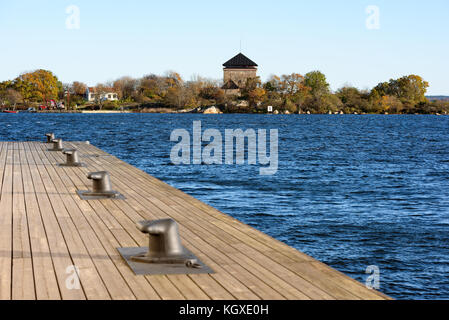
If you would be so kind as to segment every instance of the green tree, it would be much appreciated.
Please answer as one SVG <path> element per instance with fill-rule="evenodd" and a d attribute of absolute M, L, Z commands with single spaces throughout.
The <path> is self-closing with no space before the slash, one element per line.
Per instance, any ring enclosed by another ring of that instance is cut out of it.
<path fill-rule="evenodd" d="M 307 73 L 304 78 L 304 85 L 311 88 L 311 94 L 312 94 L 314 98 L 319 98 L 326 95 L 330 93 L 330 87 L 329 83 L 328 83 L 325 75 L 319 71 L 314 71 Z"/>
<path fill-rule="evenodd" d="M 334 110 L 341 106 L 341 102 L 339 100 L 336 96 L 331 94 L 330 90 L 330 86 L 327 81 L 325 75 L 319 71 L 313 71 L 306 74 L 304 78 L 304 84 L 310 88 L 310 94 L 305 101 L 304 108 L 310 111 L 318 113 L 326 113 L 330 110 Z"/>
<path fill-rule="evenodd" d="M 343 105 L 345 113 L 362 112 L 369 112 L 370 107 L 369 106 L 370 102 L 369 101 L 369 92 L 363 92 L 358 89 L 354 87 L 344 87 L 339 89 L 336 93 L 337 96 L 341 101 Z"/>

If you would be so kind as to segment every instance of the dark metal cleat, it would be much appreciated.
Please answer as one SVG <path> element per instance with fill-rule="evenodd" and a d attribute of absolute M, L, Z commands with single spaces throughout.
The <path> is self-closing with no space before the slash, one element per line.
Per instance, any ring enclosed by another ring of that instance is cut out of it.
<path fill-rule="evenodd" d="M 139 275 L 156 274 L 194 274 L 213 273 L 213 270 L 209 268 L 196 258 L 194 254 L 182 246 L 180 237 L 178 224 L 172 219 L 165 219 L 154 221 L 146 221 L 138 223 L 138 229 L 144 233 L 149 234 L 149 248 L 124 248 L 118 249 L 121 254 L 135 273 Z"/>
<path fill-rule="evenodd" d="M 124 199 L 125 197 L 118 192 L 113 190 L 111 185 L 109 172 L 103 171 L 101 172 L 93 172 L 88 174 L 87 178 L 93 181 L 93 187 L 92 191 L 78 191 L 79 196 L 84 200 L 112 199 Z"/>
<path fill-rule="evenodd" d="M 52 142 L 55 138 L 55 134 L 53 133 L 48 133 L 45 135 L 47 139 L 47 142 L 45 143 L 52 143 Z"/>
<path fill-rule="evenodd" d="M 59 152 L 64 150 L 63 147 L 63 140 L 61 139 L 54 139 L 51 141 L 53 144 L 53 149 L 48 149 L 48 151 L 50 151 L 54 152 L 59 151 Z"/>
<path fill-rule="evenodd" d="M 80 162 L 79 159 L 78 151 L 75 149 L 65 149 L 62 153 L 66 155 L 66 162 L 67 163 L 59 164 L 59 166 L 64 167 L 83 167 L 86 165 L 85 164 Z"/>

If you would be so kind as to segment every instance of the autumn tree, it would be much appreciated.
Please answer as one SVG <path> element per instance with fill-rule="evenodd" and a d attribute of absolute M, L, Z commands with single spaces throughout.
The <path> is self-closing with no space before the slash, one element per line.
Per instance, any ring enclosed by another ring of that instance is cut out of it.
<path fill-rule="evenodd" d="M 241 91 L 243 99 L 247 100 L 250 107 L 255 108 L 257 109 L 265 98 L 266 92 L 262 85 L 262 83 L 259 76 L 254 78 L 248 78 L 244 87 Z"/>
<path fill-rule="evenodd" d="M 184 85 L 184 81 L 178 73 L 169 70 L 166 74 L 163 80 L 163 89 L 165 89 L 165 93 L 164 100 L 165 104 L 169 106 L 173 106 L 179 109 L 183 108 L 186 104 L 187 98 L 188 93 Z"/>
<path fill-rule="evenodd" d="M 0 82 L 0 103 L 2 107 L 6 105 L 7 101 L 7 91 L 10 87 L 11 89 L 13 85 L 12 81 L 2 81 L 4 82 Z"/>
<path fill-rule="evenodd" d="M 216 86 L 212 85 L 208 85 L 200 89 L 199 96 L 201 98 L 208 101 L 214 101 L 215 104 L 221 104 L 226 100 L 225 95 L 224 90 L 223 90 Z"/>
<path fill-rule="evenodd" d="M 272 106 L 275 110 L 279 110 L 283 105 L 285 101 L 284 102 L 284 97 L 281 91 L 280 86 L 281 78 L 275 75 L 272 75 L 268 80 L 263 86 L 266 92 L 265 99 L 264 103 L 265 107 Z"/>
<path fill-rule="evenodd" d="M 226 103 L 227 99 L 224 90 L 222 90 L 219 82 L 215 80 L 204 78 L 196 75 L 191 78 L 191 80 L 185 83 L 185 85 L 191 97 L 191 101 L 188 105 L 192 107 L 207 106 L 211 104 L 218 104 L 218 105 Z"/>
<path fill-rule="evenodd" d="M 311 88 L 305 84 L 305 79 L 302 75 L 295 73 L 288 75 L 282 75 L 280 83 L 280 90 L 284 97 L 284 105 L 285 109 L 291 112 L 295 112 L 301 108 L 310 93 Z"/>
<path fill-rule="evenodd" d="M 23 79 L 19 77 L 14 80 L 13 84 L 13 88 L 19 92 L 22 96 L 25 104 L 27 104 L 35 100 L 36 95 L 35 90 L 36 92 L 35 87 L 31 82 L 23 80 Z"/>
<path fill-rule="evenodd" d="M 138 81 L 135 79 L 127 76 L 121 78 L 114 81 L 112 86 L 114 90 L 118 95 L 120 99 L 126 100 L 130 100 L 132 98 L 136 96 L 138 85 Z"/>
<path fill-rule="evenodd" d="M 418 104 L 428 102 L 425 96 L 429 83 L 423 80 L 423 78 L 417 75 L 409 75 L 396 79 L 392 79 L 388 82 L 379 83 L 373 90 L 382 97 L 385 96 L 390 96 L 395 97 L 400 100 L 406 110 L 409 112 Z"/>
<path fill-rule="evenodd" d="M 110 83 L 98 85 L 94 92 L 97 104 L 101 107 L 116 107 L 116 102 L 105 103 L 105 95 L 113 88 L 121 100 L 137 102 L 142 105 L 148 103 L 179 108 L 189 108 L 213 104 L 225 106 L 229 111 L 265 111 L 267 106 L 272 106 L 279 111 L 286 110 L 293 112 L 300 110 L 318 113 L 325 113 L 332 111 L 379 113 L 387 112 L 392 113 L 442 113 L 447 112 L 448 105 L 427 101 L 425 94 L 429 84 L 417 75 L 410 75 L 380 83 L 369 92 L 350 86 L 345 86 L 333 94 L 324 74 L 319 71 L 312 71 L 303 76 L 298 73 L 270 77 L 264 84 L 259 77 L 248 79 L 240 92 L 240 96 L 226 95 L 221 82 L 195 76 L 189 81 L 184 81 L 178 73 L 170 71 L 162 75 L 149 74 L 140 79 L 134 79 L 130 77 L 122 77 Z M 12 81 L 0 82 L 0 105 L 45 101 L 56 98 L 65 99 L 64 91 L 69 91 L 72 104 L 84 103 L 84 97 L 87 87 L 83 82 L 76 82 L 63 86 L 49 70 L 35 70 L 21 75 Z"/>
<path fill-rule="evenodd" d="M 95 99 L 94 100 L 97 105 L 98 105 L 100 110 L 102 110 L 104 106 L 106 100 L 105 95 L 106 94 L 110 91 L 110 89 L 107 85 L 103 84 L 97 84 L 97 85 L 94 90 L 95 96 L 94 94 Z"/>
<path fill-rule="evenodd" d="M 185 94 L 185 88 L 184 88 L 180 86 L 172 86 L 174 87 L 169 87 L 166 94 L 164 98 L 164 102 L 169 106 L 173 106 L 179 109 L 183 108 L 185 104 L 185 98 L 184 100 Z"/>
<path fill-rule="evenodd" d="M 369 96 L 370 96 L 369 92 L 361 91 L 355 87 L 351 87 L 347 86 L 348 87 L 343 87 L 339 89 L 336 93 L 337 97 L 339 98 L 343 105 L 346 113 L 361 112 L 359 111 L 366 112 L 370 112 L 369 101 Z M 335 111 L 334 109 L 330 111 Z"/>
<path fill-rule="evenodd" d="M 140 94 L 151 101 L 157 102 L 162 100 L 166 93 L 166 84 L 163 78 L 158 76 L 154 74 L 150 74 L 143 77 L 140 81 L 138 86 L 138 90 Z"/>
<path fill-rule="evenodd" d="M 33 72 L 25 73 L 16 78 L 14 82 L 14 86 L 17 91 L 23 96 L 23 98 L 30 101 L 45 102 L 51 99 L 56 99 L 59 93 L 62 89 L 62 83 L 58 81 L 58 79 L 52 72 L 45 70 L 40 69 Z"/>
<path fill-rule="evenodd" d="M 177 87 L 182 86 L 182 85 L 184 82 L 182 78 L 179 73 L 172 71 L 167 71 L 165 76 L 165 80 L 168 87 Z"/>
<path fill-rule="evenodd" d="M 278 85 L 280 91 L 284 94 L 289 95 L 287 96 L 292 96 L 303 90 L 305 86 L 304 83 L 304 78 L 302 75 L 295 73 L 288 75 L 282 75 Z"/>
<path fill-rule="evenodd" d="M 265 89 L 264 89 L 260 87 L 257 87 L 252 90 L 248 92 L 248 101 L 250 105 L 251 106 L 256 108 L 259 107 L 263 100 L 264 100 L 266 93 Z"/>
<path fill-rule="evenodd" d="M 83 96 L 85 95 L 88 88 L 87 85 L 81 82 L 76 81 L 72 83 L 72 90 L 74 94 L 79 96 Z"/>
<path fill-rule="evenodd" d="M 22 102 L 23 98 L 21 94 L 13 88 L 10 87 L 3 90 L 0 89 L 0 95 L 1 105 L 3 106 L 8 105 L 12 105 L 14 110 L 15 110 L 17 104 Z"/>
<path fill-rule="evenodd" d="M 403 109 L 403 105 L 401 101 L 396 97 L 387 95 L 388 96 L 383 96 L 380 103 L 382 112 L 395 113 L 401 113 Z"/>

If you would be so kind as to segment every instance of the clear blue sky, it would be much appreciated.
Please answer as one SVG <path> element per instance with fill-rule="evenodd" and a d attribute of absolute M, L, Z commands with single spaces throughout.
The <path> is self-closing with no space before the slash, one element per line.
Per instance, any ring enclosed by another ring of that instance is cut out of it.
<path fill-rule="evenodd" d="M 52 70 L 62 82 L 82 81 L 92 85 L 127 75 L 137 77 L 152 73 L 161 74 L 168 70 L 176 70 L 187 80 L 194 74 L 217 79 L 222 77 L 222 64 L 239 52 L 241 39 L 243 52 L 260 65 L 260 77 L 264 80 L 270 75 L 297 72 L 303 74 L 313 70 L 320 70 L 325 73 L 334 90 L 347 83 L 361 88 L 370 88 L 380 82 L 411 73 L 422 75 L 430 83 L 429 94 L 449 94 L 449 38 L 449 0 L 416 1 L 412 0 L 328 0 L 305 1 L 299 0 L 237 0 L 216 1 L 212 0 L 181 0 L 161 1 L 145 0 L 109 1 L 62 0 L 30 1 L 0 1 L 0 81 L 14 78 L 22 72 L 42 68 Z M 70 4 L 80 8 L 80 29 L 70 30 L 66 28 L 66 9 Z M 380 10 L 380 30 L 368 30 L 366 26 L 368 15 L 365 10 L 368 5 L 377 5 Z"/>

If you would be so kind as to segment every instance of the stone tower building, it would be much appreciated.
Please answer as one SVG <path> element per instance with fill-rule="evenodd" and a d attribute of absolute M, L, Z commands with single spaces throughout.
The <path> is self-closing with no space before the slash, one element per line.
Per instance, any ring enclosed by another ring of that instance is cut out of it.
<path fill-rule="evenodd" d="M 224 89 L 226 94 L 232 95 L 236 95 L 240 94 L 240 89 L 242 89 L 246 84 L 247 79 L 257 77 L 257 69 L 258 65 L 254 62 L 241 53 L 239 54 L 223 64 L 224 68 L 224 86 L 221 88 Z"/>

